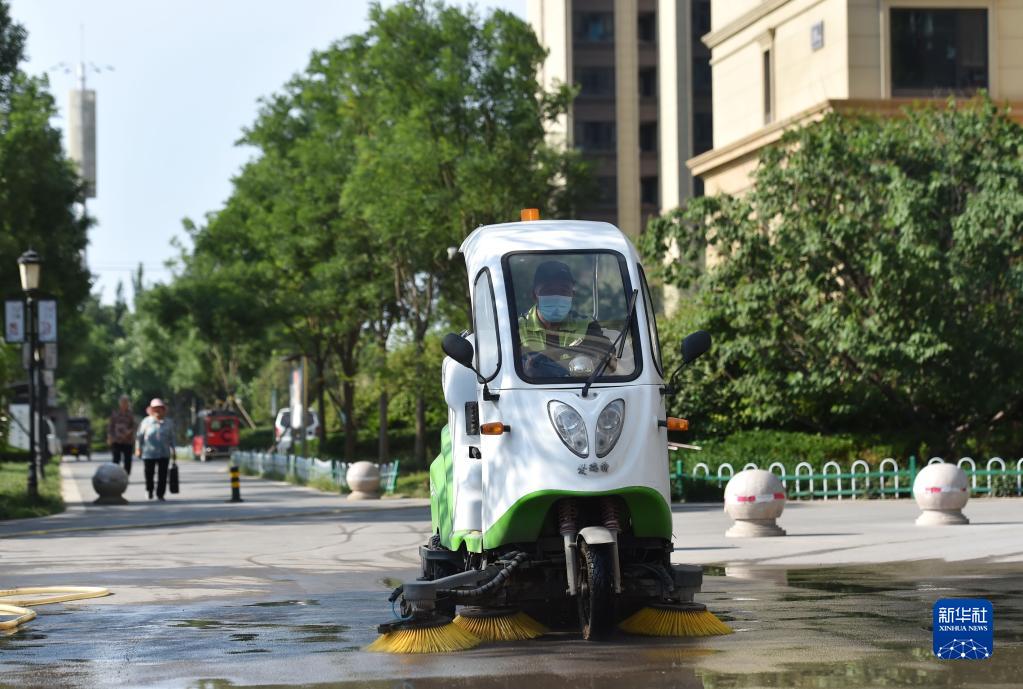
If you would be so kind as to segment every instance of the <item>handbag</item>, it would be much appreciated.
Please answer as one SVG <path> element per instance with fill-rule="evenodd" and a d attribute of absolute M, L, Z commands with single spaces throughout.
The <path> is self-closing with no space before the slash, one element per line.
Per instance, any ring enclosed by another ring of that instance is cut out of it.
<path fill-rule="evenodd" d="M 169 472 L 168 481 L 169 489 L 170 493 L 175 494 L 179 493 L 179 478 L 178 467 L 175 461 L 170 468 Z"/>

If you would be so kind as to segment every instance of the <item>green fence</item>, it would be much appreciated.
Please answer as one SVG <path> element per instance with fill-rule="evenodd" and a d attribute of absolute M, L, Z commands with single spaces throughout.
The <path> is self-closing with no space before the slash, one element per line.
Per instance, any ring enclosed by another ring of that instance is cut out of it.
<path fill-rule="evenodd" d="M 920 468 L 916 457 L 910 455 L 903 468 L 895 458 L 884 458 L 874 469 L 864 460 L 856 460 L 845 470 L 836 461 L 826 461 L 818 471 L 808 462 L 798 462 L 791 471 L 781 462 L 772 462 L 766 468 L 777 475 L 785 486 L 788 499 L 898 498 L 911 495 L 913 482 Z M 1014 466 L 999 457 L 991 457 L 980 470 L 974 458 L 964 457 L 955 462 L 965 472 L 970 482 L 971 495 L 985 495 L 996 491 L 996 487 L 1001 483 L 1000 492 L 1023 496 L 1023 458 L 1017 459 Z M 732 464 L 727 462 L 720 464 L 714 474 L 705 462 L 696 463 L 687 478 L 707 481 L 722 487 L 736 471 Z M 673 495 L 683 497 L 684 464 L 680 458 L 673 463 L 670 475 Z M 748 462 L 741 469 L 760 468 L 755 462 Z M 933 457 L 926 464 L 945 462 L 943 458 Z M 1005 482 L 998 482 L 1002 478 L 1008 478 L 1008 489 Z"/>
<path fill-rule="evenodd" d="M 327 481 L 334 484 L 340 492 L 349 490 L 346 475 L 351 463 L 334 460 L 326 460 L 290 455 L 241 451 L 232 452 L 232 459 L 241 467 L 256 475 L 292 479 L 299 483 L 305 484 L 316 480 Z M 388 494 L 394 493 L 400 466 L 400 459 L 389 463 L 375 464 L 380 472 L 382 492 Z"/>

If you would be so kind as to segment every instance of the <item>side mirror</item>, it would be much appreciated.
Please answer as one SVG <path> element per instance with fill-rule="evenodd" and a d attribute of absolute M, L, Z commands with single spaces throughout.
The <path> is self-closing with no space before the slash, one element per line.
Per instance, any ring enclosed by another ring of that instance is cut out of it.
<path fill-rule="evenodd" d="M 453 333 L 449 333 L 443 339 L 441 345 L 445 354 L 460 364 L 472 370 L 475 370 L 473 365 L 474 351 L 472 344 L 462 337 Z"/>
<path fill-rule="evenodd" d="M 700 330 L 688 335 L 683 341 L 681 346 L 682 354 L 682 364 L 685 365 L 690 363 L 708 351 L 711 346 L 711 336 L 705 331 Z"/>

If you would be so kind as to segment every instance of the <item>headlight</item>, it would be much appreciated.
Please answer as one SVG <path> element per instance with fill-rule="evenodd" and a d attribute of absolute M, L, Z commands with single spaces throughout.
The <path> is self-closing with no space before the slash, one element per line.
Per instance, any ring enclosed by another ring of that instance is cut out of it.
<path fill-rule="evenodd" d="M 558 401 L 551 401 L 548 406 L 549 414 L 552 424 L 563 442 L 572 452 L 581 457 L 587 457 L 589 452 L 587 435 L 584 421 L 579 413 L 568 405 Z"/>
<path fill-rule="evenodd" d="M 604 457 L 612 450 L 620 436 L 623 426 L 625 405 L 624 400 L 618 399 L 607 405 L 601 412 L 597 419 L 595 439 L 597 457 Z"/>

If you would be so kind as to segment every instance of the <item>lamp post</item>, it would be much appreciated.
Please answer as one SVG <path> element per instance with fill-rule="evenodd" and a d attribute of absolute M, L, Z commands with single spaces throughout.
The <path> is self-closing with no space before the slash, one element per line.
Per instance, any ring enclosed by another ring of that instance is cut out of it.
<path fill-rule="evenodd" d="M 37 475 L 38 465 L 36 446 L 36 367 L 37 333 L 34 303 L 33 299 L 39 286 L 41 267 L 41 260 L 38 254 L 30 249 L 21 255 L 18 260 L 22 288 L 26 298 L 26 321 L 29 349 L 29 381 L 29 467 L 27 489 L 29 500 L 39 499 Z"/>

